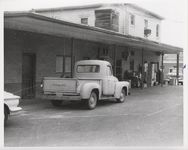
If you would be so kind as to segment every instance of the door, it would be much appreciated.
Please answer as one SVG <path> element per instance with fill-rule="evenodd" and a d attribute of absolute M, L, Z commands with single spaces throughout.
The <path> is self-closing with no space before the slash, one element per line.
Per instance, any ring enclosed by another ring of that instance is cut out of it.
<path fill-rule="evenodd" d="M 35 67 L 36 63 L 36 58 L 35 54 L 29 53 L 24 53 L 23 55 L 22 74 L 22 98 L 31 98 L 35 97 L 35 73 L 36 65 Z"/>
<path fill-rule="evenodd" d="M 106 76 L 103 80 L 103 94 L 105 95 L 109 95 L 110 96 L 114 95 L 115 91 L 116 78 L 114 78 L 112 71 L 112 67 L 111 66 L 107 66 L 106 71 Z"/>
<path fill-rule="evenodd" d="M 158 78 L 157 80 L 158 76 L 157 78 L 159 63 L 157 62 L 152 62 L 150 63 L 149 72 L 149 78 L 150 76 L 149 81 L 150 86 L 153 86 L 157 84 L 158 82 Z"/>

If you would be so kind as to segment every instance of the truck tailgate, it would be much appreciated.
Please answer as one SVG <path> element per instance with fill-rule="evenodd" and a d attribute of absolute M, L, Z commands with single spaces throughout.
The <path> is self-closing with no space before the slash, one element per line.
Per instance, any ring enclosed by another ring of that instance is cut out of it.
<path fill-rule="evenodd" d="M 77 85 L 77 79 L 70 78 L 72 79 L 66 78 L 59 78 L 55 77 L 57 78 L 51 77 L 45 77 L 43 81 L 43 89 L 45 94 L 46 92 L 53 93 L 76 93 Z"/>

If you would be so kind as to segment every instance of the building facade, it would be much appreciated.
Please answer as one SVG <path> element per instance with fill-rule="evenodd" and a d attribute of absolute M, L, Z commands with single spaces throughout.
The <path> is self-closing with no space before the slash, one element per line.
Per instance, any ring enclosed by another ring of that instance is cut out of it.
<path fill-rule="evenodd" d="M 44 9 L 32 10 L 36 13 L 49 17 L 61 20 L 66 20 L 73 23 L 82 24 L 90 26 L 102 28 L 120 33 L 121 34 L 134 36 L 144 38 L 146 38 L 153 41 L 160 42 L 161 36 L 161 22 L 164 18 L 154 13 L 132 4 L 99 4 L 97 5 L 91 5 L 79 7 L 65 7 L 48 9 Z"/>
<path fill-rule="evenodd" d="M 167 54 L 165 55 L 164 56 L 164 77 L 167 78 L 169 77 L 168 74 L 174 72 L 174 71 L 177 72 L 177 55 L 173 54 Z M 183 73 L 183 53 L 182 51 L 179 55 L 179 73 L 182 77 Z"/>
<path fill-rule="evenodd" d="M 104 24 L 103 19 L 106 18 L 102 16 L 102 24 L 101 21 L 101 10 L 97 10 L 95 13 L 99 18 L 98 23 L 95 22 L 95 26 L 85 25 L 87 23 L 87 19 L 81 19 L 83 24 L 63 20 L 57 17 L 56 11 L 54 11 L 54 17 L 49 16 L 39 13 L 39 10 L 23 12 L 5 12 L 4 17 L 4 89 L 17 95 L 19 95 L 23 98 L 31 98 L 39 96 L 42 94 L 40 85 L 43 78 L 48 76 L 57 77 L 73 77 L 74 71 L 74 65 L 76 61 L 87 59 L 101 59 L 109 61 L 112 65 L 115 76 L 117 76 L 119 80 L 131 80 L 131 83 L 139 83 L 135 80 L 135 76 L 139 77 L 141 86 L 142 88 L 144 83 L 149 87 L 154 85 L 154 83 L 159 83 L 161 80 L 159 72 L 159 68 L 163 68 L 163 62 L 160 61 L 164 53 L 178 53 L 183 50 L 180 48 L 150 40 L 146 37 L 142 37 L 124 34 L 126 29 L 120 29 L 120 26 L 116 27 L 117 17 L 114 25 L 112 19 L 114 15 L 121 14 L 108 7 L 105 11 L 108 15 L 107 19 L 108 23 Z M 135 26 L 137 21 L 137 15 L 135 18 Z M 111 20 L 113 24 L 109 24 L 109 19 Z M 96 24 L 103 26 L 101 27 L 96 27 Z M 102 8 L 102 15 L 104 12 Z M 124 33 L 120 33 L 122 30 Z M 52 15 L 51 10 L 50 13 Z"/>

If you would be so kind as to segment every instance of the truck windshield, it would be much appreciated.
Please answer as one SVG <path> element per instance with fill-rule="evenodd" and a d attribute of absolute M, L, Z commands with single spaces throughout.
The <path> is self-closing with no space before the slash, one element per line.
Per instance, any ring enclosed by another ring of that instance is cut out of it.
<path fill-rule="evenodd" d="M 77 72 L 80 73 L 95 73 L 99 72 L 99 67 L 100 69 L 99 65 L 78 65 L 77 68 Z"/>

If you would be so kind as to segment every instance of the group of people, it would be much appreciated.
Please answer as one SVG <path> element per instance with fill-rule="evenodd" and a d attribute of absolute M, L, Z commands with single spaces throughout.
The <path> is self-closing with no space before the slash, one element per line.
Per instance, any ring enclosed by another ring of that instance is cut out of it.
<path fill-rule="evenodd" d="M 145 72 L 144 70 L 143 75 L 143 83 L 142 80 L 142 72 L 138 71 L 137 72 L 135 71 L 131 71 L 125 70 L 123 78 L 126 81 L 130 81 L 131 79 L 131 87 L 134 88 L 138 88 L 142 86 L 142 84 L 147 84 L 148 82 L 148 72 Z M 154 74 L 155 78 L 151 78 L 151 82 L 154 79 L 155 80 L 153 85 L 155 85 L 160 84 L 161 78 L 161 71 L 159 70 L 154 72 L 156 73 Z"/>

